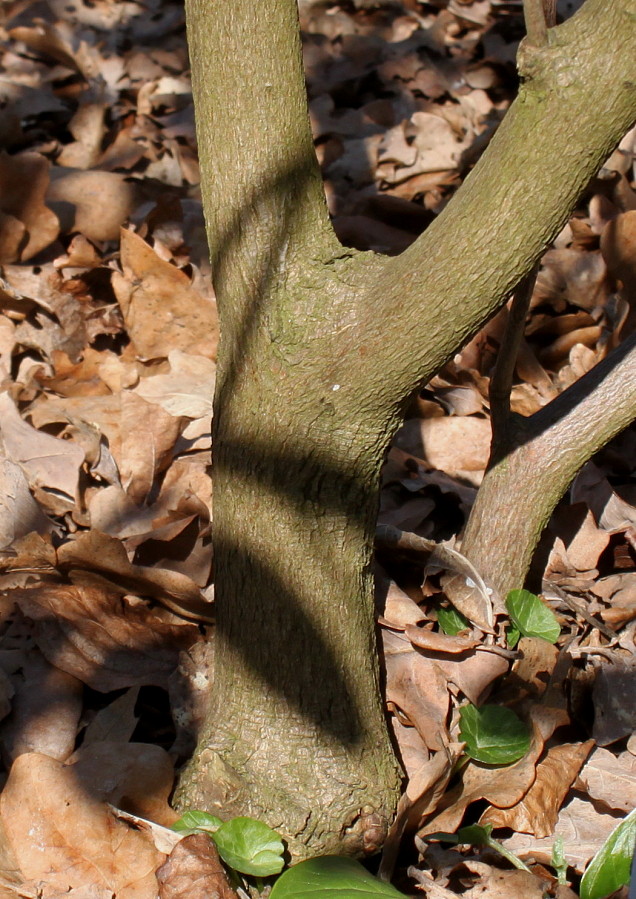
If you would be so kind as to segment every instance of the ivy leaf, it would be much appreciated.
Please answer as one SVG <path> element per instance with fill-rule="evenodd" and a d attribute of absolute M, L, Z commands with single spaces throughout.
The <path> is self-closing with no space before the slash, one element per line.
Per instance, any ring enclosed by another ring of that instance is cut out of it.
<path fill-rule="evenodd" d="M 471 758 L 487 764 L 500 765 L 507 765 L 521 758 L 530 748 L 530 733 L 525 724 L 509 709 L 489 704 L 480 708 L 470 705 L 460 708 L 460 739 L 466 742 L 466 753 Z"/>
<path fill-rule="evenodd" d="M 224 823 L 217 817 L 206 812 L 197 810 L 189 810 L 182 817 L 172 824 L 171 829 L 180 833 L 187 835 L 194 833 L 203 832 L 210 834 Z"/>
<path fill-rule="evenodd" d="M 515 648 L 521 636 L 519 629 L 513 624 L 506 629 L 506 639 L 508 647 L 511 650 Z"/>
<path fill-rule="evenodd" d="M 523 636 L 530 637 L 537 637 L 543 639 L 552 644 L 556 643 L 560 633 L 560 627 L 552 610 L 546 606 L 538 596 L 524 589 L 517 589 L 509 592 L 506 598 L 506 606 L 512 622 Z"/>
<path fill-rule="evenodd" d="M 445 634 L 455 636 L 470 626 L 468 621 L 459 611 L 452 607 L 448 608 L 440 606 L 437 610 L 438 623 Z"/>
<path fill-rule="evenodd" d="M 580 899 L 601 899 L 611 894 L 630 881 L 630 870 L 636 839 L 636 810 L 634 810 L 614 829 L 585 870 L 580 885 Z"/>
<path fill-rule="evenodd" d="M 334 856 L 324 856 L 307 860 L 296 865 L 284 872 L 276 882 L 270 895 L 270 899 L 317 899 L 318 895 L 322 899 L 404 899 L 404 895 L 372 875 L 359 863 L 352 859 Z"/>
<path fill-rule="evenodd" d="M 229 866 L 240 873 L 262 877 L 280 873 L 284 865 L 283 855 L 284 847 L 279 834 L 262 822 L 248 817 L 239 816 L 223 823 L 211 836 L 223 861 Z"/>

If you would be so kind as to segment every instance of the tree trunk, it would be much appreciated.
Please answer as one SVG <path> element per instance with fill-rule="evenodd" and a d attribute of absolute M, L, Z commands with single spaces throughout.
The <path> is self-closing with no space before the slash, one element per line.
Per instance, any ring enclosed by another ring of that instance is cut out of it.
<path fill-rule="evenodd" d="M 330 226 L 308 124 L 295 0 L 186 0 L 204 202 L 221 327 L 214 428 L 214 547 L 218 646 L 210 708 L 195 757 L 182 778 L 177 802 L 183 807 L 208 808 L 223 817 L 240 812 L 255 814 L 281 830 L 295 855 L 331 851 L 359 852 L 374 848 L 394 810 L 399 782 L 379 697 L 370 567 L 381 461 L 406 396 L 427 379 L 491 316 L 561 227 L 577 196 L 636 116 L 636 40 L 633 20 L 636 0 L 590 0 L 574 19 L 550 33 L 550 47 L 527 50 L 524 64 L 528 80 L 488 150 L 455 199 L 421 238 L 400 257 L 388 260 L 340 247 Z"/>

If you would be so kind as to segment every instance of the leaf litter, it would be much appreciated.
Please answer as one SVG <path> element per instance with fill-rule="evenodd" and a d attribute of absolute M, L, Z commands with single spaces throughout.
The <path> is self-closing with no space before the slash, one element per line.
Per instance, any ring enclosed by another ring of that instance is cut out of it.
<path fill-rule="evenodd" d="M 234 896 L 207 838 L 164 836 L 175 815 L 168 803 L 176 766 L 186 758 L 204 711 L 213 644 L 201 638 L 213 632 L 210 428 L 218 324 L 202 217 L 193 115 L 181 5 L 170 0 L 78 2 L 15 0 L 3 5 L 0 24 L 0 474 L 0 554 L 2 647 L 0 651 L 0 745 L 7 779 L 0 797 L 2 895 L 162 897 L 183 895 Z M 531 573 L 561 629 L 556 645 L 524 635 L 513 651 L 506 646 L 502 603 L 462 569 L 461 531 L 487 464 L 491 435 L 487 387 L 508 314 L 504 307 L 412 401 L 385 464 L 379 524 L 394 540 L 378 543 L 376 602 L 384 646 L 387 711 L 405 773 L 405 790 L 381 865 L 407 893 L 443 896 L 576 895 L 557 882 L 551 863 L 554 840 L 562 836 L 569 878 L 574 884 L 602 842 L 634 804 L 634 620 L 636 616 L 636 432 L 632 426 L 584 467 L 549 523 Z M 446 205 L 492 136 L 516 92 L 515 52 L 523 31 L 520 3 L 495 0 L 341 4 L 300 0 L 311 123 L 335 230 L 346 245 L 394 255 L 409 246 Z M 531 415 L 591 368 L 634 328 L 635 132 L 630 132 L 610 158 L 543 259 L 530 306 L 510 402 L 514 412 Z M 465 757 L 460 739 L 460 706 L 488 701 L 515 712 L 530 727 L 530 751 L 510 765 L 497 768 Z M 491 825 L 502 844 L 523 859 L 534 873 L 511 869 L 483 846 L 446 847 L 431 836 L 477 822 Z M 560 15 L 570 15 L 576 3 L 559 3 Z"/>

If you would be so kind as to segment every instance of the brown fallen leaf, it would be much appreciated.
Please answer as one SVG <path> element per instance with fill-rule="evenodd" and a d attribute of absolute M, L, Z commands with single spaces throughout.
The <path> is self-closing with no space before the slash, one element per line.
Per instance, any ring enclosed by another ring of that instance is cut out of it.
<path fill-rule="evenodd" d="M 480 642 L 479 638 L 463 635 L 451 636 L 439 631 L 431 631 L 413 624 L 407 624 L 404 632 L 414 646 L 432 653 L 449 654 L 454 655 L 466 653 L 475 648 Z"/>
<path fill-rule="evenodd" d="M 57 214 L 63 232 L 67 234 L 78 232 L 90 240 L 98 242 L 116 240 L 121 226 L 128 220 L 137 203 L 137 193 L 134 185 L 119 173 L 94 170 L 85 170 L 56 166 L 51 171 L 51 181 L 46 194 L 48 206 Z"/>
<path fill-rule="evenodd" d="M 636 808 L 636 758 L 628 751 L 622 752 L 617 756 L 603 747 L 596 747 L 587 759 L 581 770 L 574 786 L 578 790 L 587 794 L 595 802 L 604 804 L 608 808 L 621 810 L 627 813 Z"/>
<path fill-rule="evenodd" d="M 83 703 L 82 684 L 78 679 L 47 662 L 38 651 L 33 651 L 23 658 L 20 671 L 12 677 L 16 690 L 12 705 L 13 715 L 0 726 L 0 741 L 5 759 L 13 761 L 20 755 L 30 752 L 38 752 L 62 762 L 66 761 L 74 750 Z"/>
<path fill-rule="evenodd" d="M 90 795 L 140 817 L 148 819 L 168 827 L 180 816 L 167 804 L 174 785 L 174 766 L 169 754 L 159 746 L 143 743 L 129 743 L 107 740 L 93 742 L 80 748 L 71 760 L 73 771 L 79 782 Z"/>
<path fill-rule="evenodd" d="M 49 509 L 55 514 L 62 514 L 74 508 L 77 501 L 80 470 L 84 460 L 84 453 L 80 447 L 69 441 L 61 440 L 34 428 L 22 419 L 7 392 L 0 394 L 0 417 L 2 421 L 1 439 L 6 455 L 21 467 L 40 504 Z"/>
<path fill-rule="evenodd" d="M 510 808 L 499 808 L 491 807 L 484 812 L 479 820 L 479 824 L 491 824 L 495 828 L 507 828 L 533 834 L 538 838 L 549 836 L 553 833 L 561 806 L 584 761 L 594 744 L 591 739 L 586 742 L 578 744 L 561 744 L 551 747 L 537 765 L 535 781 L 520 802 Z"/>
<path fill-rule="evenodd" d="M 3 215 L 0 221 L 0 263 L 24 262 L 55 241 L 59 233 L 59 221 L 54 212 L 45 205 L 45 196 L 49 183 L 49 161 L 38 153 L 26 152 L 12 157 L 3 151 L 0 155 L 0 210 Z"/>
<path fill-rule="evenodd" d="M 593 803 L 576 797 L 570 799 L 560 811 L 553 835 L 540 839 L 520 832 L 501 840 L 505 847 L 522 858 L 530 857 L 544 864 L 550 865 L 555 838 L 559 836 L 563 838 L 564 853 L 567 863 L 579 872 L 583 871 L 588 863 L 620 821 L 618 817 L 600 812 Z"/>
<path fill-rule="evenodd" d="M 146 359 L 166 357 L 176 349 L 215 360 L 218 337 L 218 322 L 215 304 L 194 289 L 185 273 L 159 257 L 143 239 L 132 231 L 121 229 L 121 257 L 123 273 L 113 273 L 112 284 L 123 314 L 127 331 L 140 357 Z"/>
<path fill-rule="evenodd" d="M 237 899 L 237 894 L 231 887 L 212 840 L 204 834 L 190 834 L 182 839 L 172 851 L 168 859 L 157 871 L 160 899 Z"/>
<path fill-rule="evenodd" d="M 31 494 L 27 479 L 20 465 L 0 455 L 0 551 L 15 544 L 15 541 L 31 533 L 48 534 L 53 530 L 53 523 L 44 513 Z"/>
<path fill-rule="evenodd" d="M 433 751 L 441 750 L 448 741 L 446 723 L 450 702 L 446 676 L 433 660 L 429 659 L 412 649 L 407 637 L 384 630 L 382 635 L 385 648 L 386 680 L 386 691 L 387 701 L 396 705 L 408 720 L 418 731 L 426 745 Z"/>
<path fill-rule="evenodd" d="M 119 593 L 131 592 L 143 596 L 151 596 L 179 615 L 203 621 L 213 622 L 211 603 L 207 602 L 198 586 L 188 577 L 176 571 L 131 564 L 122 543 L 116 539 L 93 530 L 77 535 L 75 539 L 60 546 L 57 553 L 57 563 L 63 570 L 71 572 L 78 581 L 90 581 L 92 575 L 98 576 L 93 580 L 111 585 L 111 590 L 119 587 Z"/>
<path fill-rule="evenodd" d="M 569 721 L 567 714 L 562 710 L 535 704 L 530 712 L 533 728 L 530 750 L 519 761 L 503 767 L 495 768 L 470 760 L 463 770 L 460 783 L 445 794 L 438 812 L 418 831 L 421 838 L 436 831 L 453 833 L 460 824 L 467 806 L 476 800 L 483 799 L 500 808 L 508 808 L 520 801 L 534 783 L 536 775 L 536 763 L 542 752 L 544 744 L 558 726 Z"/>
<path fill-rule="evenodd" d="M 176 625 L 159 620 L 144 602 L 135 605 L 122 601 L 121 595 L 103 587 L 83 585 L 42 584 L 36 587 L 18 588 L 11 594 L 24 614 L 34 622 L 34 638 L 42 653 L 58 667 L 100 692 L 145 685 L 167 686 L 168 680 L 177 663 L 179 651 L 187 648 L 200 637 L 197 626 L 183 623 Z"/>
<path fill-rule="evenodd" d="M 105 741 L 121 743 L 128 743 L 137 725 L 139 719 L 134 710 L 139 696 L 139 687 L 131 687 L 106 706 L 99 710 L 83 732 L 82 750 L 94 743 Z"/>
<path fill-rule="evenodd" d="M 50 890 L 84 889 L 91 897 L 96 887 L 117 895 L 119 899 L 156 899 L 157 887 L 155 871 L 164 858 L 146 836 L 115 819 L 105 804 L 91 797 L 77 781 L 72 766 L 64 766 L 45 755 L 31 753 L 20 756 L 14 763 L 0 799 L 0 818 L 9 845 L 25 881 L 38 881 Z"/>

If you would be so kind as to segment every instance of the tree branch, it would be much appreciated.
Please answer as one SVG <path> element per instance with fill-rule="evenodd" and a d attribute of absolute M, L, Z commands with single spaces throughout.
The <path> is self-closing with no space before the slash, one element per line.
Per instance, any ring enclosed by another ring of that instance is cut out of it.
<path fill-rule="evenodd" d="M 520 345 L 524 332 L 526 318 L 538 272 L 538 265 L 535 265 L 529 274 L 524 277 L 515 291 L 508 313 L 505 330 L 499 349 L 489 388 L 489 396 L 493 436 L 489 467 L 508 450 L 514 439 L 510 402 L 513 378 Z"/>
<path fill-rule="evenodd" d="M 487 472 L 472 510 L 462 544 L 462 552 L 501 595 L 523 585 L 536 545 L 554 507 L 584 463 L 636 418 L 636 334 L 633 334 L 571 387 L 523 422 L 522 442 Z"/>
<path fill-rule="evenodd" d="M 636 0 L 588 0 L 577 14 L 554 30 L 550 46 L 522 57 L 526 79 L 517 98 L 479 162 L 448 206 L 417 241 L 401 255 L 385 261 L 380 271 L 370 272 L 358 301 L 356 329 L 343 334 L 341 357 L 334 369 L 334 382 L 341 385 L 337 400 L 360 413 L 360 384 L 367 386 L 365 407 L 397 417 L 396 403 L 433 375 L 501 305 L 563 225 L 583 189 L 636 118 L 636 33 L 632 18 L 636 10 Z M 403 350 L 404 334 L 409 334 L 409 352 Z M 352 333 L 360 346 L 352 348 Z"/>
<path fill-rule="evenodd" d="M 524 15 L 527 37 L 528 41 L 535 47 L 544 47 L 547 43 L 547 27 L 544 0 L 523 0 L 523 5 Z"/>

